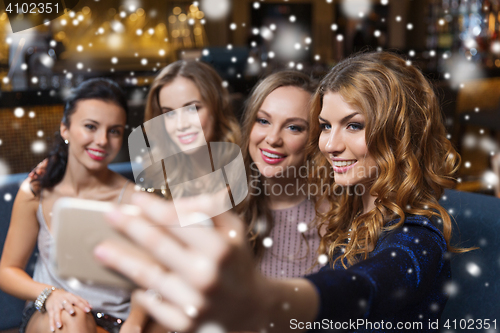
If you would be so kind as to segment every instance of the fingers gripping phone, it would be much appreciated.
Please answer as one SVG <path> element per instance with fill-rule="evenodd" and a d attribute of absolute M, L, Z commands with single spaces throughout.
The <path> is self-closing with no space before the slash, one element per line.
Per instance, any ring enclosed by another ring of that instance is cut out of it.
<path fill-rule="evenodd" d="M 113 210 L 114 204 L 107 202 L 86 200 L 71 198 L 62 198 L 55 203 L 53 211 L 52 228 L 55 245 L 51 254 L 51 260 L 57 273 L 61 278 L 68 279 L 75 278 L 82 282 L 93 284 L 98 284 L 127 289 L 131 289 L 135 286 L 133 282 L 121 275 L 103 266 L 94 258 L 93 251 L 98 244 L 105 240 L 109 240 L 117 244 L 121 249 L 149 261 L 153 260 L 130 240 L 111 227 L 105 219 L 105 214 Z M 139 208 L 131 205 L 122 205 L 122 210 L 125 214 L 134 215 L 139 215 Z"/>

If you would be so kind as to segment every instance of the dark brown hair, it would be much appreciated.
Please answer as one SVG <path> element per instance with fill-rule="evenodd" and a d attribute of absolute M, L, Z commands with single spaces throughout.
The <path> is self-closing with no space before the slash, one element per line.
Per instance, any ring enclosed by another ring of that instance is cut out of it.
<path fill-rule="evenodd" d="M 125 114 L 128 114 L 127 100 L 123 91 L 118 84 L 111 80 L 104 78 L 94 78 L 83 82 L 71 92 L 70 96 L 66 101 L 63 116 L 61 121 L 66 127 L 70 128 L 71 117 L 76 110 L 78 102 L 85 100 L 96 99 L 115 104 L 124 110 Z M 55 186 L 63 179 L 66 169 L 68 157 L 68 146 L 64 141 L 59 132 L 56 132 L 54 146 L 48 157 L 48 163 L 44 174 L 41 178 L 33 180 L 39 182 L 41 188 L 50 188 Z"/>

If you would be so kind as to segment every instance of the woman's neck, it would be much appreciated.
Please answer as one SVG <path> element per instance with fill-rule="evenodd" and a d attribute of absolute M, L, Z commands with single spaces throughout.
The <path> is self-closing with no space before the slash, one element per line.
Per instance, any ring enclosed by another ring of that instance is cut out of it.
<path fill-rule="evenodd" d="M 367 185 L 366 190 L 362 197 L 363 207 L 363 214 L 364 214 L 370 211 L 376 207 L 375 204 L 376 197 L 370 194 L 370 189 Z"/>
<path fill-rule="evenodd" d="M 66 185 L 71 188 L 72 194 L 77 197 L 82 193 L 89 192 L 99 189 L 104 185 L 109 185 L 112 181 L 112 172 L 108 168 L 104 168 L 96 172 L 91 172 L 79 162 L 69 157 L 64 176 L 60 184 L 62 185 Z"/>
<path fill-rule="evenodd" d="M 263 192 L 262 194 L 268 198 L 269 202 L 269 209 L 276 210 L 290 208 L 297 205 L 307 198 L 307 189 L 308 191 L 307 182 L 302 178 L 262 178 Z"/>
<path fill-rule="evenodd" d="M 191 154 L 185 154 L 186 159 L 182 162 L 186 165 L 178 166 L 177 164 L 175 167 L 185 168 L 189 168 L 192 173 L 196 175 L 196 174 L 205 175 L 209 171 L 217 171 L 212 169 L 212 164 L 210 155 L 210 151 L 204 147 L 200 147 L 199 150 Z"/>

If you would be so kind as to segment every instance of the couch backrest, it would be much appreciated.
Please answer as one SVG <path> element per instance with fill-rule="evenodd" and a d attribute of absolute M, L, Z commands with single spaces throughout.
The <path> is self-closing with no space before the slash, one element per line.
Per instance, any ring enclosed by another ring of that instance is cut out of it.
<path fill-rule="evenodd" d="M 450 292 L 450 296 L 441 319 L 442 324 L 456 320 L 457 326 L 455 330 L 451 325 L 449 331 L 462 332 L 459 325 L 467 323 L 467 328 L 472 321 L 463 321 L 471 319 L 484 319 L 497 320 L 496 332 L 500 324 L 500 199 L 490 196 L 450 190 L 446 192 L 440 202 L 454 218 L 458 227 L 453 235 L 452 244 L 464 247 L 476 247 L 480 249 L 461 254 L 452 254 L 451 259 L 452 275 L 453 283 L 446 289 Z"/>
<path fill-rule="evenodd" d="M 21 182 L 26 178 L 27 174 L 16 174 L 0 180 L 0 256 L 2 252 L 10 220 L 13 203 Z M 0 330 L 8 329 L 14 327 L 19 326 L 21 319 L 22 310 L 24 306 L 25 302 L 7 294 L 0 290 Z M 32 274 L 35 261 L 35 255 L 33 255 L 29 262 L 26 270 L 30 274 Z"/>

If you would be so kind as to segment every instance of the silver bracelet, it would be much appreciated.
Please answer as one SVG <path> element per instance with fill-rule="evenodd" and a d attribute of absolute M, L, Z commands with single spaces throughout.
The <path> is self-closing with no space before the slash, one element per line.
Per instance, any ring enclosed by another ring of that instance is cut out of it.
<path fill-rule="evenodd" d="M 50 287 L 52 288 L 45 288 L 38 296 L 35 302 L 34 303 L 36 310 L 43 313 L 46 311 L 45 307 L 45 303 L 47 299 L 54 290 L 55 292 L 56 288 L 54 287 Z"/>

